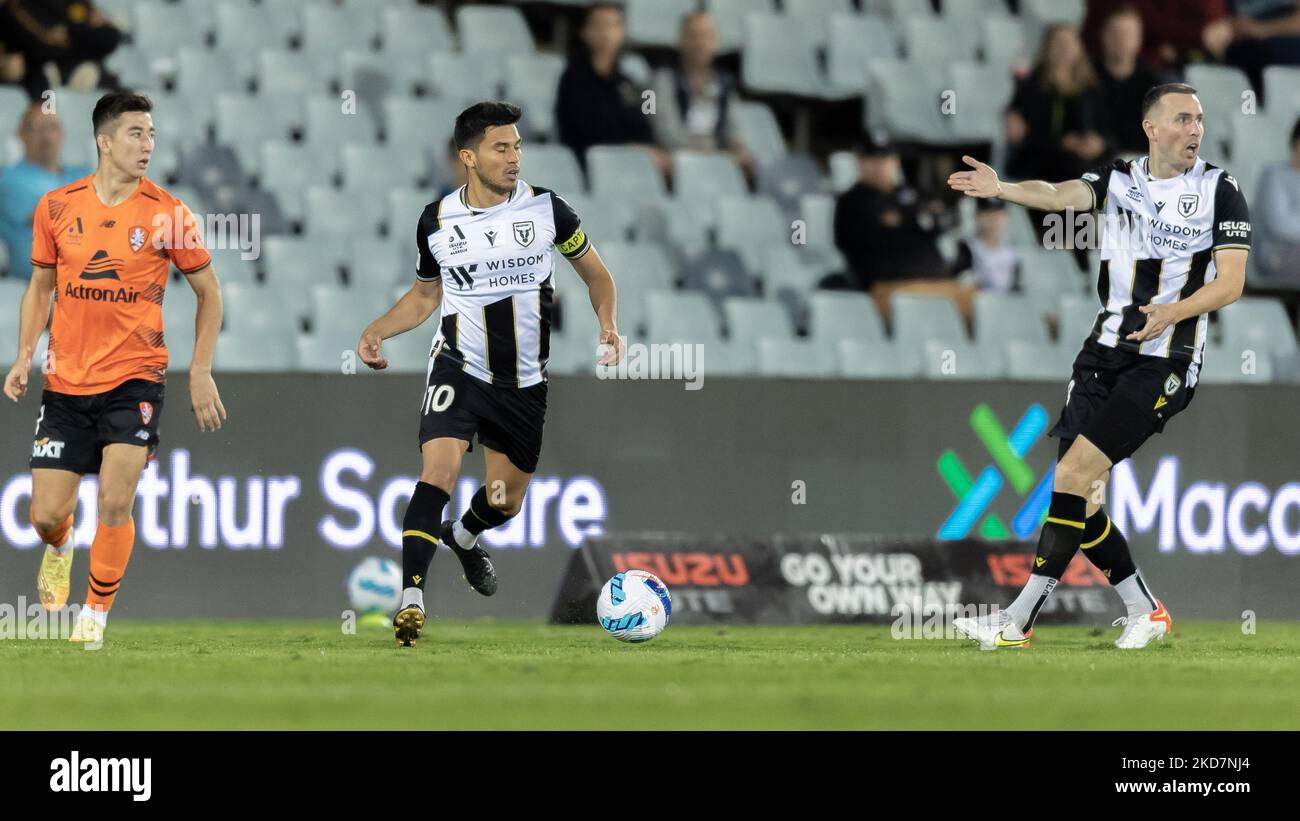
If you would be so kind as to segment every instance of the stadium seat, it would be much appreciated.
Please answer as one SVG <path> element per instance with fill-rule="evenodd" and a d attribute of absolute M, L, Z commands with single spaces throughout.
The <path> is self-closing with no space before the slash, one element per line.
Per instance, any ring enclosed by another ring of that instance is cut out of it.
<path fill-rule="evenodd" d="M 788 313 L 780 303 L 774 300 L 752 297 L 728 297 L 723 300 L 722 307 L 728 338 L 735 344 L 753 345 L 763 336 L 794 339 L 794 333 Z"/>
<path fill-rule="evenodd" d="M 1017 380 L 1067 383 L 1071 377 L 1074 352 L 1062 346 L 1047 346 L 1022 340 L 1010 340 L 1005 343 L 1006 376 L 1010 379 Z"/>
<path fill-rule="evenodd" d="M 208 247 L 214 269 L 223 287 L 229 284 L 251 285 L 256 283 L 258 266 L 256 259 L 244 259 L 245 252 L 237 247 L 212 247 Z M 181 287 L 185 287 L 182 282 Z"/>
<path fill-rule="evenodd" d="M 268 237 L 263 240 L 262 269 L 266 287 L 274 290 L 278 302 L 291 317 L 298 319 L 308 317 L 310 309 L 310 287 L 320 284 L 340 284 L 339 260 L 346 257 L 346 247 L 339 241 L 310 241 L 297 237 Z"/>
<path fill-rule="evenodd" d="M 561 194 L 577 214 L 585 232 L 598 249 L 602 248 L 604 243 L 612 241 L 618 242 L 642 238 L 633 236 L 633 227 L 639 218 L 633 205 L 614 195 L 595 197 L 579 194 Z M 543 187 L 551 187 L 543 182 Z"/>
<path fill-rule="evenodd" d="M 822 344 L 779 337 L 764 337 L 757 340 L 758 372 L 761 376 L 787 378 L 828 378 L 836 375 L 837 366 L 835 351 Z"/>
<path fill-rule="evenodd" d="M 297 346 L 293 335 L 288 333 L 267 333 L 258 334 L 248 333 L 222 333 L 218 339 L 214 357 L 214 369 L 220 373 L 237 372 L 280 372 L 294 370 L 298 364 Z"/>
<path fill-rule="evenodd" d="M 1223 346 L 1237 356 L 1246 351 L 1257 351 L 1259 360 L 1265 358 L 1265 354 L 1288 354 L 1297 350 L 1295 330 L 1281 302 L 1270 297 L 1244 297 L 1218 311 L 1223 331 Z"/>
<path fill-rule="evenodd" d="M 326 182 L 328 178 L 321 163 L 316 159 L 314 149 L 303 144 L 276 141 L 262 143 L 260 150 L 260 167 L 259 186 L 276 196 L 282 210 L 290 220 L 302 221 L 305 211 L 305 202 L 303 193 L 308 187 Z"/>
<path fill-rule="evenodd" d="M 428 57 L 428 87 L 433 94 L 456 107 L 457 112 L 478 101 L 500 98 L 505 70 L 505 62 L 485 61 L 468 53 L 434 52 Z"/>
<path fill-rule="evenodd" d="M 224 332 L 244 334 L 291 334 L 297 331 L 296 318 L 284 310 L 277 300 L 277 292 L 264 286 L 247 283 L 223 284 Z M 193 313 L 192 306 L 189 312 L 192 325 Z"/>
<path fill-rule="evenodd" d="M 883 130 L 897 138 L 929 144 L 942 144 L 950 140 L 948 119 L 940 111 L 941 96 L 947 85 L 944 68 L 938 63 L 916 63 L 900 60 L 871 60 L 868 69 L 868 91 L 869 103 L 865 108 L 865 126 L 871 130 Z"/>
<path fill-rule="evenodd" d="M 922 355 L 922 377 L 930 379 L 944 379 L 973 380 L 994 379 L 1004 375 L 1000 361 L 996 363 L 988 361 L 983 353 L 973 345 L 963 342 L 946 342 L 931 338 L 921 345 Z"/>
<path fill-rule="evenodd" d="M 965 61 L 974 60 L 977 41 L 959 27 L 957 22 L 944 18 L 914 15 L 901 21 L 902 40 L 907 60 L 912 63 L 934 63 L 942 65 L 954 61 Z"/>
<path fill-rule="evenodd" d="M 953 63 L 949 68 L 952 89 L 954 93 L 955 111 L 947 118 L 953 139 L 960 142 L 991 142 L 1001 135 L 1003 113 L 1013 93 L 1013 77 L 1005 68 L 974 63 Z"/>
<path fill-rule="evenodd" d="M 775 245 L 769 248 L 762 266 L 759 270 L 763 294 L 777 299 L 786 307 L 797 326 L 804 323 L 807 299 L 816 287 L 820 274 L 816 269 L 806 264 L 802 254 L 805 249 L 793 246 Z"/>
<path fill-rule="evenodd" d="M 581 196 L 586 189 L 579 164 L 571 149 L 561 144 L 525 144 L 521 173 L 525 179 L 536 185 L 547 188 L 558 193 L 567 200 L 570 196 Z"/>
<path fill-rule="evenodd" d="M 835 193 L 842 193 L 857 184 L 860 175 L 858 158 L 853 151 L 837 151 L 830 154 L 828 161 L 831 185 Z"/>
<path fill-rule="evenodd" d="M 677 292 L 653 291 L 646 295 L 647 323 L 646 341 L 653 343 L 689 342 L 712 343 L 720 342 L 722 336 L 718 326 L 718 317 L 707 296 L 697 292 Z"/>
<path fill-rule="evenodd" d="M 620 70 L 634 82 L 647 87 L 652 79 L 652 70 L 648 61 L 641 55 L 635 52 L 627 51 L 620 56 L 619 63 Z"/>
<path fill-rule="evenodd" d="M 729 153 L 705 153 L 687 150 L 680 150 L 673 153 L 673 177 L 675 185 L 671 210 L 679 213 L 669 215 L 686 217 L 693 223 L 702 227 L 711 227 L 715 220 L 714 202 L 723 197 L 732 196 L 746 196 L 748 191 L 741 171 Z"/>
<path fill-rule="evenodd" d="M 801 37 L 790 37 L 790 18 L 780 14 L 755 13 L 745 16 L 745 37 L 742 55 L 741 77 L 743 86 L 752 92 L 768 94 L 785 94 L 813 98 L 831 98 L 839 96 L 830 89 L 818 66 L 814 53 Z"/>
<path fill-rule="evenodd" d="M 848 378 L 873 379 L 908 379 L 920 377 L 922 370 L 922 353 L 915 347 L 897 344 L 883 339 L 846 338 L 834 342 L 840 376 Z"/>
<path fill-rule="evenodd" d="M 720 247 L 730 249 L 738 253 L 749 271 L 758 271 L 762 266 L 767 247 L 790 243 L 791 232 L 783 216 L 774 202 L 762 198 L 740 197 L 724 197 L 718 201 L 717 243 Z"/>
<path fill-rule="evenodd" d="M 1025 27 L 1021 20 L 1008 17 L 994 16 L 982 19 L 978 26 L 980 37 L 980 52 L 985 63 L 991 67 L 1009 71 L 1016 67 L 1027 68 L 1032 58 L 1033 43 L 1026 35 Z"/>
<path fill-rule="evenodd" d="M 964 30 L 969 31 L 978 28 L 980 21 L 991 18 L 1008 18 L 1010 13 L 1005 0 L 944 0 L 941 4 L 941 11 L 944 18 L 956 22 Z"/>
<path fill-rule="evenodd" d="M 227 0 L 216 7 L 215 37 L 217 45 L 233 54 L 248 54 L 264 48 L 285 48 L 289 46 L 291 37 L 297 37 L 301 31 L 301 18 L 297 7 L 288 8 L 265 3 L 255 5 L 242 0 Z"/>
<path fill-rule="evenodd" d="M 637 46 L 676 47 L 679 40 L 681 18 L 698 7 L 697 0 L 627 0 L 625 7 L 626 32 L 629 45 Z"/>
<path fill-rule="evenodd" d="M 271 140 L 288 140 L 294 130 L 301 128 L 304 116 L 301 98 L 296 95 L 249 95 L 219 94 L 216 99 L 215 129 L 217 141 L 234 148 L 244 171 L 255 174 L 260 173 L 260 147 L 263 142 Z"/>
<path fill-rule="evenodd" d="M 380 118 L 382 102 L 391 97 L 404 97 L 413 94 L 417 86 L 423 82 L 425 77 L 424 68 L 420 61 L 393 59 L 391 55 L 366 50 L 350 49 L 341 53 L 338 74 L 340 88 L 355 91 L 358 100 L 378 122 Z"/>
<path fill-rule="evenodd" d="M 1300 110 L 1300 66 L 1271 65 L 1263 69 L 1264 102 L 1270 117 L 1280 117 L 1288 134 L 1297 114 Z"/>
<path fill-rule="evenodd" d="M 382 50 L 387 55 L 404 59 L 411 54 L 455 51 L 455 44 L 453 34 L 445 13 L 441 8 L 426 6 L 414 7 L 386 7 L 382 14 Z"/>
<path fill-rule="evenodd" d="M 782 7 L 786 15 L 802 29 L 805 43 L 815 50 L 826 49 L 836 16 L 857 17 L 852 0 L 783 0 Z"/>
<path fill-rule="evenodd" d="M 245 91 L 244 83 L 255 67 L 249 66 L 247 60 L 237 60 L 228 52 L 218 49 L 184 49 L 177 54 L 176 95 L 193 100 L 213 100 L 221 92 Z"/>
<path fill-rule="evenodd" d="M 1077 351 L 1090 335 L 1101 308 L 1098 298 L 1094 295 L 1076 294 L 1067 293 L 1060 296 L 1058 316 L 1058 346 L 1071 351 Z"/>
<path fill-rule="evenodd" d="M 864 0 L 869 6 L 869 11 L 882 13 L 894 20 L 901 22 L 912 16 L 928 17 L 934 15 L 934 8 L 930 2 L 916 2 L 916 0 L 873 0 Z"/>
<path fill-rule="evenodd" d="M 683 288 L 704 293 L 717 302 L 729 296 L 754 296 L 758 290 L 758 280 L 748 272 L 739 255 L 731 250 L 723 248 L 715 248 L 706 250 L 685 260 L 682 269 Z"/>
<path fill-rule="evenodd" d="M 798 216 L 799 204 L 804 196 L 822 194 L 828 190 L 827 181 L 816 161 L 806 154 L 791 154 L 785 157 L 759 164 L 758 194 L 772 199 L 788 217 L 794 218 Z"/>
<path fill-rule="evenodd" d="M 565 59 L 555 54 L 516 54 L 508 57 L 504 87 L 505 96 L 523 108 L 523 115 L 520 121 L 520 130 L 526 136 L 551 135 L 555 129 L 554 112 L 559 81 L 565 67 Z"/>
<path fill-rule="evenodd" d="M 388 361 L 387 371 L 400 374 L 409 373 L 423 374 L 427 371 L 433 336 L 438 326 L 438 316 L 436 312 L 424 324 L 407 332 L 382 341 L 381 352 Z M 358 372 L 369 369 L 358 360 Z"/>
<path fill-rule="evenodd" d="M 176 50 L 205 47 L 207 38 L 212 26 L 212 17 L 210 13 L 197 13 L 189 7 L 173 3 L 153 2 L 138 2 L 133 9 L 133 25 L 132 34 L 134 42 L 144 44 L 165 44 Z"/>
<path fill-rule="evenodd" d="M 797 217 L 803 221 L 805 230 L 804 238 L 807 243 L 799 249 L 807 264 L 815 266 L 819 274 L 844 269 L 846 264 L 834 241 L 834 222 L 835 198 L 827 194 L 809 194 L 800 198 Z"/>
<path fill-rule="evenodd" d="M 1084 20 L 1085 6 L 1084 0 L 1020 0 L 1020 10 L 1021 14 L 1040 24 L 1063 23 L 1068 23 L 1077 27 L 1082 26 Z"/>
<path fill-rule="evenodd" d="M 155 59 L 151 54 L 143 49 L 123 44 L 105 59 L 104 64 L 107 69 L 117 76 L 118 80 L 123 86 L 139 91 L 151 92 L 161 88 L 162 84 L 158 73 L 171 67 L 171 59 Z"/>
<path fill-rule="evenodd" d="M 1275 377 L 1274 357 L 1257 349 L 1253 356 L 1248 353 L 1233 346 L 1217 346 L 1207 345 L 1198 376 L 1198 384 L 1266 385 L 1272 383 Z"/>
<path fill-rule="evenodd" d="M 735 129 L 744 146 L 759 163 L 771 162 L 787 155 L 787 145 L 777 120 L 769 107 L 761 102 L 737 100 L 733 103 L 732 114 L 735 119 Z"/>
<path fill-rule="evenodd" d="M 385 191 L 415 188 L 418 179 L 419 160 L 411 156 L 411 148 L 377 144 L 372 142 L 349 142 L 342 145 L 340 166 L 344 188 L 352 192 L 363 193 L 374 202 L 382 201 Z"/>
<path fill-rule="evenodd" d="M 262 49 L 257 56 L 257 85 L 259 94 L 290 95 L 307 95 L 329 92 L 328 73 L 324 72 L 320 63 L 309 53 L 284 49 Z M 329 56 L 328 64 L 332 67 L 338 58 L 337 54 Z"/>
<path fill-rule="evenodd" d="M 771 0 L 704 0 L 703 9 L 713 17 L 719 36 L 719 50 L 723 53 L 731 53 L 740 49 L 745 40 L 745 17 L 752 13 L 771 13 L 775 11 L 775 3 Z M 674 38 L 673 46 L 677 44 L 677 38 Z"/>
<path fill-rule="evenodd" d="M 384 141 L 389 144 L 409 144 L 419 146 L 434 154 L 444 155 L 452 138 L 455 118 L 463 108 L 458 103 L 444 100 L 418 99 L 391 97 L 382 102 Z"/>
<path fill-rule="evenodd" d="M 864 293 L 852 291 L 836 291 L 820 290 L 812 293 L 808 298 L 809 319 L 808 326 L 809 337 L 825 345 L 833 345 L 843 339 L 858 339 L 883 343 L 886 339 L 884 325 L 874 300 Z"/>
<path fill-rule="evenodd" d="M 306 193 L 306 213 L 305 234 L 311 239 L 342 238 L 353 239 L 368 236 L 377 236 L 383 221 L 383 215 L 378 205 L 382 201 L 378 193 L 366 199 L 359 199 L 354 192 L 325 186 L 311 186 Z"/>
<path fill-rule="evenodd" d="M 594 146 L 587 151 L 588 179 L 592 195 L 609 195 L 624 198 L 633 203 L 645 202 L 662 203 L 667 197 L 665 182 L 645 149 L 633 146 Z"/>
<path fill-rule="evenodd" d="M 413 267 L 415 248 L 414 243 L 418 222 L 426 206 L 436 201 L 437 192 L 401 190 L 386 193 L 386 205 L 384 219 L 387 237 L 396 240 L 401 248 L 404 244 L 409 249 Z M 415 270 L 412 266 L 410 274 Z"/>
<path fill-rule="evenodd" d="M 1051 341 L 1041 315 L 1035 312 L 1029 301 L 1021 295 L 984 292 L 975 294 L 974 305 L 975 342 L 982 347 L 1000 346 L 1008 340 L 1018 340 L 1041 346 L 1049 346 Z"/>
<path fill-rule="evenodd" d="M 369 368 L 362 363 L 356 352 L 360 329 L 354 335 L 349 328 L 333 325 L 326 325 L 310 333 L 298 334 L 295 340 L 299 370 L 315 373 L 369 373 Z"/>
<path fill-rule="evenodd" d="M 361 331 L 369 322 L 385 313 L 391 306 L 386 289 L 369 287 L 344 288 L 336 285 L 323 284 L 311 286 L 310 293 L 313 334 L 319 335 L 328 329 L 339 329 L 350 334 L 355 325 L 355 334 L 358 338 Z"/>
<path fill-rule="evenodd" d="M 967 336 L 961 319 L 952 300 L 946 297 L 912 294 L 895 291 L 890 297 L 893 340 L 918 346 L 927 340 L 935 340 L 954 345 L 967 342 Z"/>
<path fill-rule="evenodd" d="M 301 48 L 307 53 L 321 55 L 337 55 L 349 49 L 371 50 L 378 38 L 381 20 L 372 9 L 366 9 L 355 6 L 337 6 L 308 3 L 301 10 L 302 29 Z"/>
<path fill-rule="evenodd" d="M 387 289 L 395 285 L 409 286 L 413 280 L 413 261 L 416 249 L 410 239 L 389 237 L 384 239 L 369 238 L 355 240 L 350 244 L 347 265 L 349 288 L 370 288 L 387 295 Z"/>
<path fill-rule="evenodd" d="M 306 100 L 305 125 L 307 142 L 321 150 L 318 156 L 329 163 L 328 172 L 333 173 L 340 171 L 338 145 L 345 143 L 368 143 L 376 141 L 376 130 L 370 117 L 360 110 L 345 109 L 339 97 L 332 96 L 311 97 Z"/>
<path fill-rule="evenodd" d="M 709 378 L 716 376 L 732 377 L 737 376 L 754 376 L 757 372 L 757 344 L 750 339 L 742 342 L 726 341 L 714 344 L 702 349 L 701 371 Z"/>
<path fill-rule="evenodd" d="M 848 94 L 864 94 L 868 88 L 868 67 L 871 60 L 898 58 L 897 38 L 892 24 L 886 19 L 870 15 L 836 14 L 828 22 L 827 66 L 829 82 L 835 90 Z"/>
<path fill-rule="evenodd" d="M 536 50 L 532 35 L 521 11 L 512 7 L 494 7 L 483 5 L 463 5 L 456 11 L 456 28 L 459 35 L 461 49 L 464 53 L 478 57 L 487 54 L 531 54 Z"/>
<path fill-rule="evenodd" d="M 1244 100 L 1243 94 L 1253 91 L 1248 77 L 1241 69 L 1223 65 L 1193 64 L 1186 69 L 1186 81 L 1198 89 L 1198 98 L 1202 104 L 1206 124 L 1222 135 L 1230 134 L 1233 121 L 1246 115 L 1242 112 Z M 1207 129 L 1212 140 L 1214 132 Z"/>

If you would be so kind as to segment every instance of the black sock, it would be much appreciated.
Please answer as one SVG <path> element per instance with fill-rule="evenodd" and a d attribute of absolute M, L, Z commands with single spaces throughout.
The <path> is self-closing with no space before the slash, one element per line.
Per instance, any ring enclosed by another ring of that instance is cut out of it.
<path fill-rule="evenodd" d="M 1129 546 L 1123 534 L 1113 526 L 1104 510 L 1100 510 L 1087 520 L 1081 546 L 1084 556 L 1103 573 L 1113 586 L 1135 574 L 1137 570 L 1132 558 Z"/>
<path fill-rule="evenodd" d="M 402 549 L 403 588 L 416 587 L 423 590 L 431 562 L 438 546 L 437 535 L 442 519 L 442 512 L 449 499 L 448 493 L 431 484 L 421 481 L 417 483 L 403 520 Z"/>
<path fill-rule="evenodd" d="M 463 527 L 471 533 L 477 535 L 485 530 L 494 528 L 503 524 L 511 518 L 490 505 L 488 501 L 486 486 L 480 486 L 471 501 L 470 507 L 460 520 Z"/>

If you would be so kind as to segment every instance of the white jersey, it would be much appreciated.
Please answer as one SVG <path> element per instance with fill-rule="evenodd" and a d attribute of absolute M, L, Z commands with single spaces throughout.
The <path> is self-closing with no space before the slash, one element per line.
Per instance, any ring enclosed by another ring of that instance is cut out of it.
<path fill-rule="evenodd" d="M 1246 201 L 1234 177 L 1201 159 L 1181 175 L 1164 180 L 1149 175 L 1147 156 L 1131 162 L 1118 160 L 1082 175 L 1094 196 L 1094 210 L 1102 214 L 1103 233 L 1098 292 L 1102 304 L 1091 337 L 1099 344 L 1157 357 L 1190 360 L 1189 383 L 1194 385 L 1203 355 L 1209 317 L 1205 314 L 1178 322 L 1153 339 L 1137 343 L 1124 338 L 1145 325 L 1147 316 L 1138 309 L 1142 305 L 1173 303 L 1187 298 L 1217 277 L 1213 253 L 1221 248 L 1250 248 L 1251 228 Z"/>
<path fill-rule="evenodd" d="M 525 388 L 545 381 L 553 303 L 554 247 L 571 260 L 582 256 L 591 247 L 572 208 L 558 195 L 520 180 L 507 200 L 486 210 L 468 206 L 465 185 L 425 208 L 417 226 L 417 278 L 424 281 L 442 280 L 441 320 L 430 357 L 449 356 L 477 379 L 500 386 Z"/>

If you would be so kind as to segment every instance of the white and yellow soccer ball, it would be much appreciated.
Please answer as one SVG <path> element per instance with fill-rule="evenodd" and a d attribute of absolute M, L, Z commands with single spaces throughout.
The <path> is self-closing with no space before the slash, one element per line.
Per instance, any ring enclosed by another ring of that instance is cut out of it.
<path fill-rule="evenodd" d="M 348 576 L 347 587 L 350 602 L 353 609 L 360 612 L 384 612 L 391 615 L 400 604 L 402 591 L 402 575 L 400 566 L 391 559 L 371 556 L 362 560 Z"/>
<path fill-rule="evenodd" d="M 620 641 L 643 642 L 654 638 L 666 628 L 672 612 L 672 599 L 667 587 L 655 574 L 640 570 L 630 570 L 615 574 L 601 589 L 596 608 L 598 620 L 605 631 Z"/>

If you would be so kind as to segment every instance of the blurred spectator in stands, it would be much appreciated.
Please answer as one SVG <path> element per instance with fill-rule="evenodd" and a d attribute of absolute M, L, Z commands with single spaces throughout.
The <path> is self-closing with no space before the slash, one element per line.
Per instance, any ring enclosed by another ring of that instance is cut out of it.
<path fill-rule="evenodd" d="M 103 61 L 122 41 L 122 32 L 88 0 L 4 0 L 0 7 L 0 23 L 6 32 L 5 38 L 12 48 L 24 56 L 26 68 L 23 84 L 32 98 L 37 100 L 45 88 L 62 85 L 78 90 L 117 86 L 117 81 L 103 68 Z"/>
<path fill-rule="evenodd" d="M 21 118 L 17 133 L 24 147 L 24 158 L 0 172 L 0 238 L 8 245 L 11 275 L 25 279 L 30 277 L 30 265 L 34 210 L 42 194 L 92 173 L 92 169 L 61 166 L 60 159 L 64 138 L 63 129 L 57 114 L 43 112 L 41 104 L 32 103 Z"/>
<path fill-rule="evenodd" d="M 703 151 L 728 151 L 748 174 L 753 174 L 752 163 L 736 129 L 732 110 L 737 98 L 737 84 L 734 76 L 714 66 L 720 41 L 714 19 L 707 12 L 694 12 L 683 16 L 679 44 L 679 62 L 675 68 L 662 68 L 656 72 L 653 85 L 657 110 L 650 119 L 658 145 L 668 151 L 687 149 Z"/>
<path fill-rule="evenodd" d="M 887 318 L 890 293 L 896 289 L 954 295 L 960 311 L 969 316 L 969 294 L 954 281 L 953 272 L 938 250 L 937 237 L 953 223 L 952 211 L 938 199 L 925 200 L 904 181 L 900 159 L 886 134 L 870 134 L 858 145 L 859 181 L 837 198 L 834 216 L 834 242 L 850 266 L 846 276 L 833 276 L 824 281 L 821 287 L 850 287 L 870 292 Z"/>
<path fill-rule="evenodd" d="M 1021 254 L 1005 240 L 1008 215 L 1003 201 L 995 198 L 976 199 L 975 236 L 959 240 L 957 260 L 954 269 L 962 281 L 980 291 L 999 293 L 1019 292 L 1021 288 Z"/>
<path fill-rule="evenodd" d="M 1251 256 L 1257 276 L 1247 279 L 1252 291 L 1278 291 L 1294 315 L 1300 296 L 1300 119 L 1297 120 L 1290 134 L 1290 163 L 1279 163 L 1268 166 L 1263 171 L 1257 197 L 1252 203 L 1253 245 Z"/>
<path fill-rule="evenodd" d="M 1234 15 L 1231 19 L 1234 37 L 1225 59 L 1246 71 L 1255 89 L 1262 93 L 1263 88 L 1262 77 L 1263 69 L 1270 65 L 1300 65 L 1300 0 L 1232 0 L 1231 5 Z"/>
<path fill-rule="evenodd" d="M 1100 23 L 1100 48 L 1095 64 L 1103 113 L 1105 117 L 1107 141 L 1115 151 L 1139 155 L 1147 153 L 1149 142 L 1142 128 L 1142 103 L 1147 91 L 1162 81 L 1140 56 L 1143 39 L 1142 17 L 1131 4 L 1114 8 Z"/>
<path fill-rule="evenodd" d="M 1167 79 L 1181 79 L 1175 76 L 1188 61 L 1222 60 L 1233 38 L 1233 26 L 1228 16 L 1226 0 L 1089 0 L 1082 34 L 1090 52 L 1096 53 L 1099 49 L 1100 31 L 1103 23 L 1117 7 L 1131 5 L 1141 15 L 1145 37 L 1142 50 L 1144 60 Z"/>
<path fill-rule="evenodd" d="M 580 33 L 581 42 L 559 81 L 556 106 L 556 117 L 560 141 L 572 148 L 585 168 L 586 150 L 594 145 L 643 144 L 664 174 L 671 170 L 671 156 L 652 145 L 653 136 L 648 116 L 642 113 L 642 90 L 619 69 L 619 58 L 625 35 L 623 9 L 614 3 L 598 2 L 590 7 Z"/>
<path fill-rule="evenodd" d="M 1012 177 L 1023 179 L 1073 179 L 1104 159 L 1108 147 L 1101 131 L 1106 122 L 1095 76 L 1076 31 L 1070 24 L 1054 24 L 1045 29 L 1034 69 L 1018 85 L 1005 117 L 1005 133 L 1011 153 L 1008 169 Z"/>
<path fill-rule="evenodd" d="M 0 41 L 0 84 L 22 85 L 26 72 L 26 64 L 23 55 L 7 49 L 4 43 Z"/>

